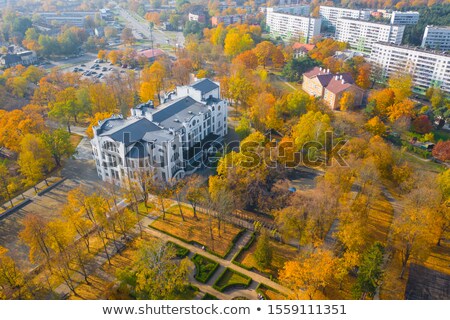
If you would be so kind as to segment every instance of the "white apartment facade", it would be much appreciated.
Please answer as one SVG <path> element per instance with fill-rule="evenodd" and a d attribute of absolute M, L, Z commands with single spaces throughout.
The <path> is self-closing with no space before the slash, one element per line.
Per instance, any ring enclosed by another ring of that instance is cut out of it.
<path fill-rule="evenodd" d="M 428 25 L 425 29 L 422 41 L 421 47 L 426 48 L 430 48 L 445 51 L 450 51 L 450 26 L 434 26 Z"/>
<path fill-rule="evenodd" d="M 280 37 L 284 40 L 289 40 L 292 38 L 297 38 L 304 37 L 306 44 L 315 36 L 320 35 L 321 19 L 308 16 L 297 15 L 284 13 L 275 12 L 274 8 L 267 8 L 266 15 L 266 23 L 269 28 L 271 37 L 275 38 Z"/>
<path fill-rule="evenodd" d="M 371 11 L 367 9 L 355 9 L 343 8 L 327 6 L 320 6 L 319 11 L 320 16 L 322 19 L 324 26 L 329 27 L 331 26 L 336 27 L 339 18 L 348 18 L 362 20 L 369 20 Z"/>
<path fill-rule="evenodd" d="M 403 12 L 399 11 L 395 11 L 391 13 L 390 22 L 391 24 L 404 25 L 414 25 L 418 23 L 420 15 L 419 12 L 415 11 L 411 11 Z"/>
<path fill-rule="evenodd" d="M 369 60 L 383 69 L 386 76 L 389 76 L 396 72 L 405 72 L 412 75 L 415 88 L 414 91 L 424 93 L 430 87 L 439 87 L 445 92 L 450 93 L 450 54 L 443 53 L 442 51 L 434 51 L 421 48 L 402 46 L 386 43 L 375 43 Z"/>
<path fill-rule="evenodd" d="M 138 181 L 141 172 L 153 172 L 154 177 L 167 181 L 171 179 L 177 179 L 194 172 L 207 157 L 209 153 L 217 151 L 221 146 L 220 141 L 227 132 L 227 101 L 220 99 L 220 85 L 208 79 L 202 79 L 188 86 L 179 87 L 174 91 L 167 94 L 163 104 L 154 109 L 152 102 L 142 104 L 132 109 L 131 117 L 124 119 L 121 115 L 112 117 L 100 122 L 93 128 L 94 136 L 91 142 L 98 175 L 102 180 L 125 186 L 131 181 Z"/>
<path fill-rule="evenodd" d="M 367 53 L 370 53 L 375 42 L 387 42 L 397 44 L 401 44 L 405 28 L 405 25 L 396 25 L 379 23 L 345 18 L 339 18 L 336 27 L 335 39 L 339 41 L 348 42 L 352 49 Z"/>
<path fill-rule="evenodd" d="M 97 14 L 101 17 L 100 13 L 96 11 L 70 11 L 64 12 L 37 12 L 36 14 L 40 16 L 46 24 L 53 25 L 67 25 L 79 27 L 83 27 L 87 18 L 89 17 L 94 19 Z"/>

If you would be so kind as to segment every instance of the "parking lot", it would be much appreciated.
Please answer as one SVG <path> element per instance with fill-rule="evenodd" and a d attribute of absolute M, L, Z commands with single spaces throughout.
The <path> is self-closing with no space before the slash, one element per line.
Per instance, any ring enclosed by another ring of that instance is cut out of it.
<path fill-rule="evenodd" d="M 120 73 L 124 73 L 128 70 L 132 70 L 136 71 L 138 68 L 130 68 L 126 65 L 115 65 L 109 62 L 98 59 L 94 59 L 96 60 L 90 62 L 81 64 L 73 67 L 67 71 L 69 71 L 81 74 L 83 79 L 90 79 L 96 81 L 101 81 L 105 78 L 112 73 L 116 72 Z"/>

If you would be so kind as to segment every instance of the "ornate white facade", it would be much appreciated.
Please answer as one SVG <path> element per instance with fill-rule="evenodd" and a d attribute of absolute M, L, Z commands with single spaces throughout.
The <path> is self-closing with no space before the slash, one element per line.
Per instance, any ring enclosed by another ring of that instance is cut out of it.
<path fill-rule="evenodd" d="M 220 85 L 208 79 L 201 79 L 188 86 L 182 86 L 167 94 L 162 105 L 156 107 L 150 102 L 139 105 L 132 109 L 131 117 L 124 119 L 121 115 L 112 117 L 103 121 L 93 128 L 94 137 L 91 141 L 98 174 L 103 180 L 122 185 L 132 179 L 137 179 L 141 171 L 154 171 L 155 177 L 166 180 L 179 178 L 196 170 L 206 159 L 209 152 L 213 152 L 221 146 L 220 142 L 227 131 L 227 102 L 220 98 Z"/>

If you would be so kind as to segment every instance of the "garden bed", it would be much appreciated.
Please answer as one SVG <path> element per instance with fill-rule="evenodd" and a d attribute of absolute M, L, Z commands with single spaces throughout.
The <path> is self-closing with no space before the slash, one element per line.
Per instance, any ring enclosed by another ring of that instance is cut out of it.
<path fill-rule="evenodd" d="M 192 260 L 194 263 L 196 267 L 196 271 L 195 278 L 196 280 L 203 283 L 207 283 L 208 281 L 220 265 L 218 263 L 199 254 L 195 254 L 192 258 Z"/>
<path fill-rule="evenodd" d="M 226 268 L 216 281 L 212 287 L 220 292 L 223 292 L 228 289 L 235 288 L 247 288 L 253 280 L 248 276 L 229 268 Z"/>
<path fill-rule="evenodd" d="M 191 252 L 188 249 L 170 241 L 169 241 L 166 243 L 174 247 L 176 251 L 176 254 L 177 258 L 181 258 L 180 259 L 185 257 Z"/>

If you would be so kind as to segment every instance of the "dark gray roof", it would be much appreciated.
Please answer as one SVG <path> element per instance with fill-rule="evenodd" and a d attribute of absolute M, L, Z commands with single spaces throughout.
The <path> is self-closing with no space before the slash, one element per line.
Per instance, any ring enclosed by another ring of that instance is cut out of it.
<path fill-rule="evenodd" d="M 136 159 L 148 157 L 149 154 L 148 153 L 147 149 L 143 144 L 138 142 L 138 143 L 135 144 L 127 154 L 126 157 L 134 159 Z"/>
<path fill-rule="evenodd" d="M 16 63 L 21 63 L 22 61 L 22 59 L 16 54 L 7 54 L 3 56 L 4 61 L 6 66 Z"/>
<path fill-rule="evenodd" d="M 158 123 L 162 126 L 166 128 L 173 128 L 175 131 L 182 127 L 182 122 L 188 121 L 192 116 L 197 115 L 201 112 L 205 112 L 209 109 L 203 104 L 198 102 L 192 98 L 188 96 L 169 102 L 166 106 L 158 107 L 153 114 L 153 121 Z"/>
<path fill-rule="evenodd" d="M 126 145 L 133 143 L 140 140 L 149 132 L 158 131 L 162 129 L 147 119 L 143 118 L 141 119 L 119 120 L 109 120 L 102 124 L 102 131 L 99 135 L 106 136 L 110 136 L 113 140 L 124 143 Z"/>
<path fill-rule="evenodd" d="M 213 90 L 219 88 L 219 87 L 217 84 L 210 80 L 206 78 L 205 79 L 201 79 L 192 84 L 191 87 L 202 92 L 202 94 L 205 94 L 212 91 Z"/>

